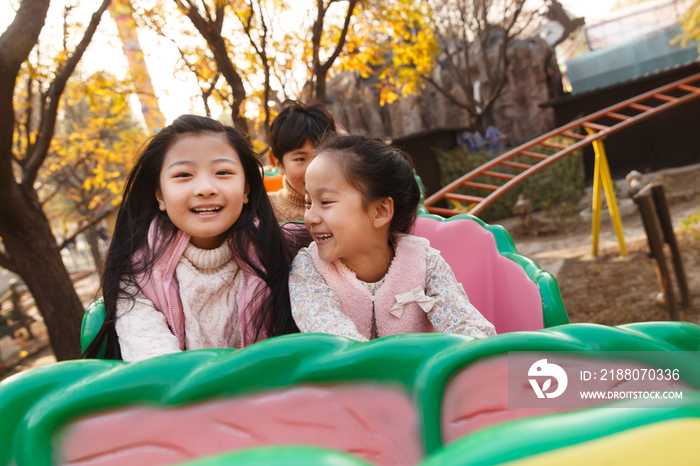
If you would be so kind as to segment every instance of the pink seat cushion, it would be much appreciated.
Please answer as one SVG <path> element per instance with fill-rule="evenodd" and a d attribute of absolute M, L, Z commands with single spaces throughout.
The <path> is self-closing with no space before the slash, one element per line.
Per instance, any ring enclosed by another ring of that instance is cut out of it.
<path fill-rule="evenodd" d="M 441 412 L 443 440 L 446 444 L 480 429 L 498 423 L 559 412 L 582 409 L 612 402 L 615 400 L 597 399 L 570 399 L 568 407 L 555 404 L 553 408 L 539 404 L 532 387 L 525 376 L 518 382 L 513 381 L 513 370 L 509 375 L 509 365 L 517 367 L 529 367 L 533 360 L 532 353 L 521 355 L 500 355 L 480 360 L 454 374 L 445 391 Z M 628 380 L 622 381 L 611 379 L 606 381 L 596 380 L 595 390 L 603 393 L 610 390 L 621 391 L 667 391 L 671 390 L 698 391 L 681 380 Z M 567 374 L 579 374 L 586 369 L 590 372 L 600 371 L 602 361 L 578 356 L 556 356 L 556 363 L 564 369 Z M 652 367 L 640 362 L 620 360 L 610 360 L 611 367 L 626 369 L 648 369 Z M 588 383 L 576 377 L 570 377 L 567 393 L 577 393 L 591 389 Z M 543 352 L 543 358 L 548 356 Z"/>
<path fill-rule="evenodd" d="M 129 465 L 152 466 L 175 463 L 222 452 L 267 445 L 293 444 L 322 446 L 348 452 L 376 465 L 393 466 L 409 466 L 419 463 L 423 456 L 420 438 L 418 418 L 412 401 L 407 394 L 396 388 L 367 385 L 297 386 L 269 392 L 173 407 L 132 406 L 81 418 L 68 425 L 56 438 L 58 465 L 111 466 Z"/>
<path fill-rule="evenodd" d="M 452 268 L 458 280 L 463 286 L 472 304 L 495 326 L 497 333 L 530 330 L 538 330 L 544 327 L 541 295 L 537 286 L 527 275 L 522 267 L 498 252 L 493 234 L 477 222 L 467 219 L 457 219 L 449 221 L 441 221 L 425 217 L 418 217 L 413 231 L 415 235 L 429 239 L 432 247 L 439 250 L 442 256 Z"/>

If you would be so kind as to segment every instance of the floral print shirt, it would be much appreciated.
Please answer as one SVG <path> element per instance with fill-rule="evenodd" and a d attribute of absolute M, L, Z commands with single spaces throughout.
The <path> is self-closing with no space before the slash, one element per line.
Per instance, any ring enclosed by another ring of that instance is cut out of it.
<path fill-rule="evenodd" d="M 289 282 L 293 318 L 302 333 L 326 333 L 345 337 L 358 341 L 367 341 L 366 337 L 359 333 L 352 320 L 342 312 L 339 298 L 314 267 L 313 260 L 307 249 L 301 249 L 294 260 Z M 495 329 L 469 301 L 466 293 L 447 263 L 435 248 L 428 248 L 426 258 L 426 284 L 425 295 L 436 300 L 434 305 L 427 315 L 436 332 L 461 334 L 481 339 L 496 334 Z M 384 278 L 378 282 L 374 283 L 361 282 L 373 297 L 384 282 Z"/>

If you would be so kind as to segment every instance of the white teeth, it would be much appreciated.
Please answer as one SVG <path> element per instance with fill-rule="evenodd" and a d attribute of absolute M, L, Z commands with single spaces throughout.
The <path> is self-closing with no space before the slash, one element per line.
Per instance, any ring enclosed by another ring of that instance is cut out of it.
<path fill-rule="evenodd" d="M 317 234 L 316 237 L 318 240 L 323 241 L 332 237 L 334 235 L 330 234 Z"/>
<path fill-rule="evenodd" d="M 217 212 L 221 210 L 221 207 L 215 207 L 211 208 L 193 208 L 192 210 L 197 213 L 213 213 Z"/>

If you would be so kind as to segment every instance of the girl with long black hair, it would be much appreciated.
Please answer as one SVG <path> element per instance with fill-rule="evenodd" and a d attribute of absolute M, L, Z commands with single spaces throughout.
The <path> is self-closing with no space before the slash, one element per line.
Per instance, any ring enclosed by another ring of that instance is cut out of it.
<path fill-rule="evenodd" d="M 107 358 L 135 361 L 182 350 L 219 347 L 240 348 L 266 338 L 298 331 L 290 312 L 288 281 L 291 259 L 264 188 L 260 166 L 248 137 L 238 130 L 211 119 L 192 115 L 183 115 L 153 137 L 142 152 L 128 178 L 106 262 L 102 282 L 106 316 L 103 326 L 85 353 L 85 357 L 95 357 L 104 346 Z"/>

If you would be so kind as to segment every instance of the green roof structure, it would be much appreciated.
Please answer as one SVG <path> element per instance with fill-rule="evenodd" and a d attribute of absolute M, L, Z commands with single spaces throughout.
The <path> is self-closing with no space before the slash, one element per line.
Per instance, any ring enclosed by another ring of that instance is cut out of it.
<path fill-rule="evenodd" d="M 688 44 L 684 49 L 679 43 L 674 45 L 670 44 L 681 32 L 680 25 L 674 25 L 627 42 L 596 50 L 572 59 L 566 62 L 567 72 L 572 88 L 572 94 L 580 93 L 666 70 L 674 67 L 691 63 L 698 60 L 698 51 L 696 42 Z"/>

